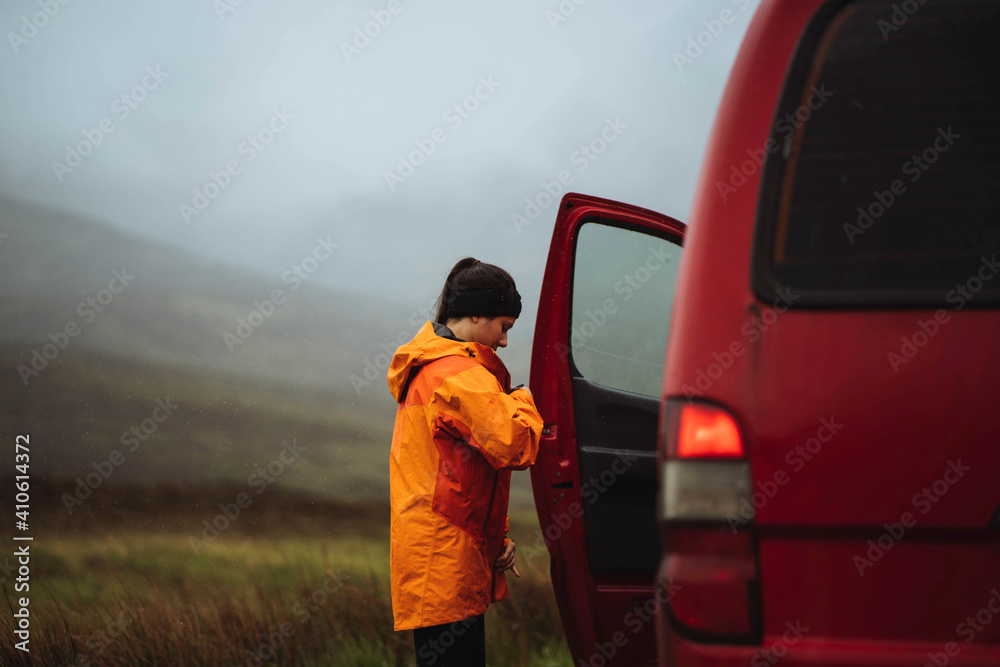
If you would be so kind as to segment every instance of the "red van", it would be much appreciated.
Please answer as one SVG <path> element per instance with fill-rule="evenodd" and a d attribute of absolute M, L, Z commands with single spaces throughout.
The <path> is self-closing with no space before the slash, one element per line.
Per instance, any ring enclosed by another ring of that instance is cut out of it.
<path fill-rule="evenodd" d="M 764 0 L 748 30 L 718 111 L 688 226 L 652 211 L 572 193 L 561 202 L 543 283 L 532 356 L 531 387 L 547 426 L 531 482 L 574 665 L 748 666 L 1000 666 L 1000 353 L 991 350 L 1000 330 L 1000 3 L 977 0 Z"/>

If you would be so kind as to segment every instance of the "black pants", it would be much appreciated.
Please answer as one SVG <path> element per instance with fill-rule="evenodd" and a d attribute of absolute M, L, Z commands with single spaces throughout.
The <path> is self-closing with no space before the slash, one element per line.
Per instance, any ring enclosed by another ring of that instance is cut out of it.
<path fill-rule="evenodd" d="M 414 634 L 417 667 L 485 667 L 485 639 L 483 614 L 462 620 L 445 624 L 415 629 Z"/>

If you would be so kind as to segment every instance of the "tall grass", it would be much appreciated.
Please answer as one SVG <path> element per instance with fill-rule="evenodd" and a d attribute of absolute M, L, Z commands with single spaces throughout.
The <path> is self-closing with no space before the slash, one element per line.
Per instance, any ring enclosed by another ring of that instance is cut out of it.
<path fill-rule="evenodd" d="M 30 655 L 17 650 L 11 616 L 5 613 L 0 621 L 0 665 L 90 666 L 137 666 L 298 665 L 307 666 L 411 665 L 414 659 L 412 632 L 393 633 L 388 578 L 388 545 L 382 537 L 362 536 L 342 538 L 226 535 L 195 555 L 185 534 L 102 533 L 68 538 L 49 536 L 35 541 L 32 554 Z M 547 559 L 533 559 L 521 564 L 522 578 L 509 577 L 512 599 L 491 606 L 486 615 L 487 652 L 490 666 L 570 665 L 547 572 Z M 8 602 L 16 605 L 15 594 L 9 581 L 3 587 Z"/>

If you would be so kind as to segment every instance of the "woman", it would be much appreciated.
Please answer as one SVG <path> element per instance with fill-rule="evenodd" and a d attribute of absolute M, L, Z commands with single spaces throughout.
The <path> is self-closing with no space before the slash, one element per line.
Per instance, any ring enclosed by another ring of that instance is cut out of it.
<path fill-rule="evenodd" d="M 513 279 L 505 270 L 469 257 L 458 262 L 450 272 L 438 302 L 436 322 L 426 322 L 413 340 L 397 349 L 388 373 L 389 389 L 398 403 L 390 457 L 391 512 L 390 571 L 395 631 L 413 629 L 418 667 L 457 665 L 467 667 L 485 664 L 483 614 L 489 603 L 507 598 L 505 571 L 514 568 L 515 543 L 505 537 L 509 526 L 507 510 L 511 469 L 524 469 L 535 462 L 543 422 L 527 389 L 510 387 L 510 375 L 495 350 L 506 345 L 507 332 L 520 314 L 521 304 Z"/>

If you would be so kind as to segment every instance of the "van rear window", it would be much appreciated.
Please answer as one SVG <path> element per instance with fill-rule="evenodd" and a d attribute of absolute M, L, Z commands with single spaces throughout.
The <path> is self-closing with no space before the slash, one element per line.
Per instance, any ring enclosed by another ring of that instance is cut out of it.
<path fill-rule="evenodd" d="M 895 0 L 853 2 L 821 13 L 799 47 L 788 75 L 772 133 L 774 151 L 770 152 L 762 186 L 754 264 L 754 288 L 765 299 L 784 287 L 801 296 L 795 305 L 928 304 L 958 303 L 955 290 L 965 290 L 969 305 L 1000 304 L 1000 76 L 1000 3 L 982 0 Z"/>

